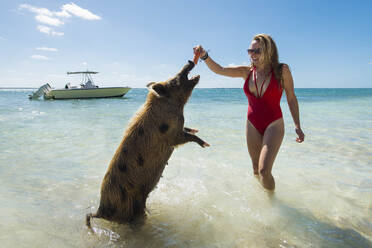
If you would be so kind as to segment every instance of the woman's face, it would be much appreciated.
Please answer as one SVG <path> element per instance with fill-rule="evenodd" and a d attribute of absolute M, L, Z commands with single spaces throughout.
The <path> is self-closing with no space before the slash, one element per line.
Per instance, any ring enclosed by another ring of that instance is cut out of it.
<path fill-rule="evenodd" d="M 262 52 L 263 52 L 260 45 L 258 41 L 254 40 L 253 40 L 251 44 L 249 50 L 248 48 L 248 53 L 254 65 L 258 65 L 262 63 L 261 59 L 260 58 L 264 57 L 262 56 Z"/>

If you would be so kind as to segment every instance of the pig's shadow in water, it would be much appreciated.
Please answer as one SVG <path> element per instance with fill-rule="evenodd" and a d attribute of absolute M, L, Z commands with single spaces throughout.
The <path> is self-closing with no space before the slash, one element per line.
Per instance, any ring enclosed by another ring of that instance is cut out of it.
<path fill-rule="evenodd" d="M 342 228 L 338 227 L 331 223 L 317 219 L 314 215 L 309 212 L 303 211 L 290 206 L 280 200 L 274 195 L 272 195 L 271 199 L 273 206 L 277 208 L 280 214 L 288 220 L 288 222 L 294 225 L 292 228 L 296 230 L 305 230 L 310 236 L 314 236 L 318 240 L 321 247 L 349 247 L 368 248 L 372 247 L 372 242 L 370 241 L 358 232 L 352 229 L 346 228 Z"/>
<path fill-rule="evenodd" d="M 172 226 L 173 221 L 168 222 L 164 219 L 152 218 L 150 214 L 142 227 L 138 229 L 133 229 L 126 225 L 113 224 L 104 220 L 97 222 L 95 226 L 99 226 L 95 230 L 101 233 L 100 237 L 97 241 L 100 245 L 105 246 L 105 244 L 114 242 L 117 246 L 125 245 L 125 247 L 166 247 L 170 246 L 175 247 L 202 247 L 212 245 L 205 242 L 206 237 L 202 236 L 186 234 L 182 233 L 178 228 Z M 290 206 L 273 195 L 271 198 L 273 209 L 277 209 L 281 217 L 291 224 L 288 227 L 295 236 L 302 236 L 306 233 L 305 239 L 310 240 L 315 240 L 314 243 L 320 247 L 350 247 L 367 248 L 372 247 L 372 242 L 355 230 L 348 228 L 340 228 L 329 222 L 317 218 L 309 212 L 300 210 Z M 207 233 L 213 233 L 213 230 L 203 230 Z"/>

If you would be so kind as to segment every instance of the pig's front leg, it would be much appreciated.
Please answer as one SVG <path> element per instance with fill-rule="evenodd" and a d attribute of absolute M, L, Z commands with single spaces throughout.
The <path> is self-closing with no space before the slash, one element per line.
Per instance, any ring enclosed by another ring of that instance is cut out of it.
<path fill-rule="evenodd" d="M 189 132 L 182 131 L 176 138 L 173 144 L 174 146 L 184 144 L 188 142 L 195 142 L 199 144 L 200 146 L 205 147 L 209 147 L 210 145 L 201 139 L 197 136 Z M 197 130 L 190 129 L 190 130 L 197 131 Z"/>

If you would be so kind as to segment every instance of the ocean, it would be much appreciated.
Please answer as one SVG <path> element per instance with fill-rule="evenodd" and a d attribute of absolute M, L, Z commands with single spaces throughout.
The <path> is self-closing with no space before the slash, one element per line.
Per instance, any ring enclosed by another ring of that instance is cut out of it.
<path fill-rule="evenodd" d="M 294 125 L 284 96 L 281 103 L 285 124 L 285 137 L 273 168 L 276 185 L 275 194 L 268 194 L 253 175 L 251 163 L 247 150 L 245 136 L 247 101 L 242 89 L 206 89 L 196 88 L 185 108 L 185 126 L 199 130 L 198 136 L 210 144 L 209 148 L 201 148 L 197 143 L 189 143 L 177 148 L 171 157 L 157 187 L 150 195 L 148 201 L 148 217 L 144 226 L 139 230 L 132 230 L 126 225 L 115 224 L 104 220 L 93 219 L 92 224 L 96 234 L 89 232 L 85 225 L 85 214 L 97 211 L 100 197 L 100 185 L 109 163 L 122 138 L 129 120 L 144 102 L 147 94 L 147 89 L 133 89 L 123 98 L 82 100 L 28 100 L 31 89 L 0 89 L 0 247 L 7 247 L 222 247 L 372 247 L 372 89 L 295 89 L 299 103 L 302 128 L 306 136 L 304 144 L 295 143 Z"/>

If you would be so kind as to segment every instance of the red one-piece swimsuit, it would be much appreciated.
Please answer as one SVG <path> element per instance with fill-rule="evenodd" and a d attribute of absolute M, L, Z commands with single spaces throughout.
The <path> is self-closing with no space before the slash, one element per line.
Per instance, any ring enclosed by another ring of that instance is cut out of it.
<path fill-rule="evenodd" d="M 283 117 L 280 105 L 280 102 L 282 94 L 282 88 L 275 77 L 273 72 L 271 73 L 269 85 L 260 97 L 257 85 L 256 80 L 254 80 L 258 96 L 257 97 L 250 92 L 249 87 L 249 79 L 252 73 L 257 68 L 253 68 L 249 74 L 246 80 L 243 88 L 246 95 L 248 99 L 248 111 L 247 118 L 259 132 L 262 136 L 263 135 L 267 127 L 273 122 Z M 262 92 L 262 86 L 261 89 Z"/>

